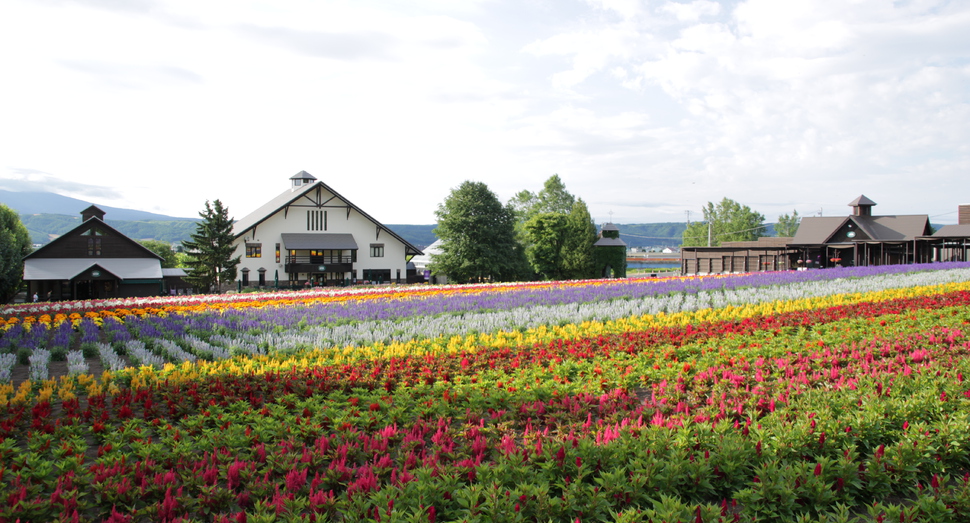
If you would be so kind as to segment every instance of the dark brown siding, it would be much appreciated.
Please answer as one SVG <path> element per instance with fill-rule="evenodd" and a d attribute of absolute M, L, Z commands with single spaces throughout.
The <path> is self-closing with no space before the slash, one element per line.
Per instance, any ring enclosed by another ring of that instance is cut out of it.
<path fill-rule="evenodd" d="M 66 235 L 59 238 L 46 247 L 34 253 L 33 258 L 89 258 L 93 260 L 99 258 L 149 258 L 154 256 L 132 240 L 111 229 L 102 226 L 98 228 L 103 232 L 103 236 L 87 236 L 83 234 L 91 228 L 82 226 L 73 230 Z M 89 238 L 100 239 L 101 243 L 101 255 L 88 256 L 88 242 Z M 90 224 L 95 228 L 98 224 Z"/>

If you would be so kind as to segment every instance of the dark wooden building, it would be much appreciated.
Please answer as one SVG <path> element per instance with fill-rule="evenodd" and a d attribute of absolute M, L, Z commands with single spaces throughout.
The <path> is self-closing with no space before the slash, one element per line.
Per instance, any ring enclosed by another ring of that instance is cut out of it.
<path fill-rule="evenodd" d="M 725 242 L 719 247 L 683 247 L 681 251 L 681 272 L 686 275 L 695 274 L 707 274 L 786 270 L 792 268 L 792 256 L 798 252 L 787 246 L 792 237 L 761 237 L 754 241 Z"/>
<path fill-rule="evenodd" d="M 767 237 L 761 238 L 756 242 L 726 242 L 718 247 L 683 247 L 681 264 L 683 274 L 702 274 L 824 268 L 840 266 L 872 266 L 970 260 L 970 205 L 960 205 L 959 210 L 960 224 L 945 226 L 933 234 L 928 215 L 873 215 L 871 208 L 877 204 L 863 194 L 848 204 L 852 209 L 851 215 L 840 217 L 803 217 L 793 238 Z"/>
<path fill-rule="evenodd" d="M 802 217 L 797 233 L 788 246 L 798 250 L 798 258 L 805 265 L 815 268 L 838 266 L 862 266 L 919 263 L 920 244 L 917 239 L 930 235 L 932 231 L 928 215 L 896 215 L 874 216 L 871 208 L 877 204 L 862 194 L 847 205 L 852 206 L 852 214 L 844 217 Z"/>
<path fill-rule="evenodd" d="M 626 254 L 627 247 L 625 242 L 619 238 L 619 230 L 613 223 L 607 223 L 602 226 L 598 239 L 593 246 L 593 254 L 597 272 L 601 278 L 625 278 L 627 269 Z"/>
<path fill-rule="evenodd" d="M 945 226 L 935 232 L 932 236 L 919 238 L 923 247 L 920 252 L 919 262 L 924 263 L 942 261 L 970 261 L 970 203 L 958 206 L 958 224 Z"/>
<path fill-rule="evenodd" d="M 93 205 L 81 211 L 82 223 L 24 258 L 24 280 L 28 287 L 28 296 L 36 295 L 42 300 L 97 299 L 152 296 L 166 293 L 161 265 L 162 258 L 140 244 L 126 236 L 104 222 L 104 211 Z"/>

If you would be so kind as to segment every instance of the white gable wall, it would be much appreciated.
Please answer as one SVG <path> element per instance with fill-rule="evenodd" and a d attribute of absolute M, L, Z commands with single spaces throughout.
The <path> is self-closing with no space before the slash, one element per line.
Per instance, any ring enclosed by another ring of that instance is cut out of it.
<path fill-rule="evenodd" d="M 258 283 L 259 268 L 266 268 L 266 285 L 273 286 L 274 272 L 279 271 L 280 284 L 285 286 L 290 276 L 284 271 L 288 252 L 282 239 L 283 233 L 340 234 L 351 234 L 358 246 L 356 262 L 352 264 L 356 274 L 350 272 L 344 273 L 343 278 L 365 279 L 368 270 L 390 270 L 390 281 L 396 281 L 399 270 L 401 282 L 406 281 L 406 245 L 384 229 L 379 230 L 378 225 L 352 208 L 348 209 L 348 204 L 322 187 L 320 201 L 325 202 L 324 206 L 317 208 L 306 198 L 300 198 L 287 208 L 281 209 L 262 222 L 246 231 L 236 241 L 234 255 L 240 255 L 237 280 L 242 280 L 242 270 L 248 267 L 250 286 Z M 325 224 L 308 225 L 308 211 L 325 211 Z M 261 243 L 261 256 L 257 258 L 246 258 L 246 243 Z M 384 257 L 371 257 L 371 244 L 382 244 L 384 248 Z M 276 244 L 280 244 L 280 260 L 276 261 Z M 311 188 L 307 193 L 316 199 L 316 189 Z M 307 274 L 300 274 L 299 281 L 306 282 Z M 240 221 L 251 223 L 248 217 Z"/>

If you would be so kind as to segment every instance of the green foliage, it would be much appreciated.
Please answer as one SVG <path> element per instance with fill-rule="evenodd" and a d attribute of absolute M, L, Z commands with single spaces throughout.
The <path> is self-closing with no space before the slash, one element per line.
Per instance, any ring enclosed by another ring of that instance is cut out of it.
<path fill-rule="evenodd" d="M 518 239 L 523 244 L 533 271 L 545 279 L 579 279 L 591 277 L 595 273 L 592 247 L 596 240 L 596 229 L 585 203 L 568 192 L 558 175 L 554 175 L 545 182 L 544 187 L 537 195 L 525 190 L 520 192 L 510 200 L 509 205 L 516 211 Z"/>
<path fill-rule="evenodd" d="M 565 185 L 556 173 L 545 181 L 543 189 L 536 193 L 526 190 L 520 191 L 508 202 L 515 213 L 516 218 L 520 223 L 524 223 L 538 214 L 547 213 L 569 214 L 576 198 L 566 190 Z"/>
<path fill-rule="evenodd" d="M 446 198 L 435 212 L 438 222 L 435 233 L 442 241 L 442 253 L 432 256 L 431 270 L 436 275 L 446 275 L 453 282 L 484 281 L 509 281 L 517 279 L 523 274 L 526 264 L 523 250 L 515 240 L 514 215 L 510 206 L 503 206 L 495 195 L 484 183 L 465 181 Z"/>
<path fill-rule="evenodd" d="M 136 239 L 152 239 L 168 243 L 178 243 L 190 238 L 198 225 L 198 221 L 192 220 L 157 221 L 152 220 L 140 221 L 125 221 L 105 220 L 108 224 L 127 236 Z"/>
<path fill-rule="evenodd" d="M 793 237 L 796 233 L 801 219 L 795 209 L 791 215 L 787 214 L 779 216 L 778 222 L 775 226 L 775 232 L 777 237 Z"/>
<path fill-rule="evenodd" d="M 526 252 L 529 262 L 534 270 L 546 280 L 558 280 L 563 279 L 563 265 L 562 252 L 568 233 L 568 216 L 557 213 L 542 213 L 533 216 L 525 224 L 526 237 L 530 245 Z"/>
<path fill-rule="evenodd" d="M 206 200 L 205 210 L 199 213 L 202 220 L 198 225 L 190 240 L 182 243 L 190 255 L 185 262 L 190 270 L 186 280 L 197 289 L 208 291 L 224 283 L 232 282 L 236 276 L 236 268 L 240 261 L 240 256 L 232 257 L 234 250 L 232 229 L 234 220 L 228 215 L 228 208 L 222 206 L 222 202 L 217 199 L 211 204 Z"/>
<path fill-rule="evenodd" d="M 710 240 L 710 246 L 719 246 L 722 242 L 733 241 L 751 241 L 766 235 L 766 230 L 763 224 L 765 217 L 757 212 L 726 197 L 716 205 L 710 201 L 704 209 L 704 221 L 691 223 L 684 232 L 683 241 L 683 246 L 707 246 Z"/>
<path fill-rule="evenodd" d="M 136 239 L 151 239 L 168 243 L 177 243 L 189 238 L 196 227 L 198 220 L 142 220 L 136 221 L 107 219 L 106 223 L 128 237 Z M 49 242 L 51 238 L 61 235 L 77 226 L 80 222 L 80 217 L 56 214 L 35 214 L 20 216 L 22 221 L 29 231 L 32 242 L 42 244 Z"/>
<path fill-rule="evenodd" d="M 163 258 L 161 266 L 164 268 L 174 268 L 178 266 L 178 261 L 177 256 L 170 244 L 161 241 L 153 240 L 141 240 L 138 243 L 155 253 Z"/>
<path fill-rule="evenodd" d="M 23 257 L 32 252 L 32 245 L 29 233 L 20 220 L 18 214 L 4 204 L 0 204 L 0 303 L 6 303 L 14 297 L 22 286 L 23 270 Z"/>
<path fill-rule="evenodd" d="M 565 279 L 584 279 L 596 277 L 594 251 L 594 245 L 597 240 L 597 230 L 585 202 L 580 198 L 575 201 L 567 218 L 567 234 L 562 252 L 563 275 Z"/>

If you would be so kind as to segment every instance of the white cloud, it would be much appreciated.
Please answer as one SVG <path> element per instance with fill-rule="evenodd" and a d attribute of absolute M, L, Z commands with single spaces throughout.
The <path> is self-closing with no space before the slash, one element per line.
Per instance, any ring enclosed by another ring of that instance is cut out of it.
<path fill-rule="evenodd" d="M 240 217 L 286 186 L 287 177 L 304 168 L 387 223 L 430 223 L 436 205 L 465 178 L 487 182 L 504 199 L 522 189 L 537 190 L 548 176 L 557 172 L 601 221 L 612 208 L 615 222 L 682 221 L 686 211 L 727 196 L 771 214 L 825 208 L 842 213 L 844 204 L 863 192 L 894 213 L 948 211 L 967 190 L 970 47 L 970 8 L 962 3 L 938 1 L 747 0 L 735 3 L 611 0 L 564 3 L 541 0 L 420 1 L 278 0 L 164 0 L 123 3 L 106 0 L 11 0 L 0 23 L 0 46 L 19 51 L 0 56 L 6 94 L 0 101 L 0 178 L 15 179 L 29 169 L 125 197 L 132 207 L 192 217 L 206 199 L 220 198 Z"/>
<path fill-rule="evenodd" d="M 718 15 L 721 11 L 721 6 L 716 2 L 704 0 L 696 0 L 692 2 L 684 3 L 668 1 L 659 7 L 660 11 L 672 14 L 678 21 L 687 22 L 695 22 L 704 17 L 709 17 Z"/>

